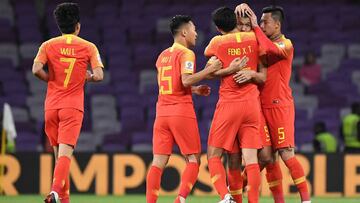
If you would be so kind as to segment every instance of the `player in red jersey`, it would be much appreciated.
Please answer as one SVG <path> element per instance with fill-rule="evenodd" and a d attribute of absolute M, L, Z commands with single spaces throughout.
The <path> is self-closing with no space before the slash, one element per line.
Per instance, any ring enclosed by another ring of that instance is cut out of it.
<path fill-rule="evenodd" d="M 212 181 L 223 202 L 235 202 L 227 188 L 225 170 L 221 161 L 221 157 L 224 151 L 232 151 L 235 141 L 238 139 L 245 162 L 246 168 L 249 174 L 249 202 L 258 202 L 259 195 L 260 175 L 260 170 L 258 164 L 257 151 L 262 145 L 259 134 L 260 106 L 258 98 L 259 92 L 256 85 L 252 83 L 238 85 L 233 79 L 232 75 L 228 75 L 221 77 L 221 84 L 219 92 L 219 100 L 217 104 L 209 135 L 208 146 L 208 166 Z M 242 69 L 247 69 L 256 71 L 258 67 L 260 51 L 256 37 L 253 32 L 239 32 L 236 28 L 237 24 L 236 17 L 233 10 L 222 6 L 213 12 L 212 17 L 215 24 L 222 35 L 214 37 L 210 42 L 205 51 L 205 56 L 209 57 L 215 56 L 222 61 L 223 67 L 227 67 L 230 61 L 239 56 L 246 56 L 249 58 L 247 66 Z"/>
<path fill-rule="evenodd" d="M 311 202 L 309 192 L 307 187 L 306 178 L 302 167 L 296 158 L 294 150 L 295 145 L 294 140 L 294 123 L 295 117 L 294 102 L 289 84 L 291 76 L 291 69 L 294 49 L 290 40 L 286 38 L 281 32 L 281 27 L 284 17 L 283 8 L 275 6 L 270 6 L 263 9 L 263 14 L 261 20 L 260 27 L 258 26 L 256 16 L 247 4 L 240 4 L 235 11 L 238 13 L 245 13 L 250 16 L 252 26 L 261 46 L 266 50 L 268 67 L 266 83 L 260 87 L 260 97 L 262 109 L 271 138 L 273 149 L 279 152 L 280 156 L 290 171 L 293 180 L 298 189 L 303 203 L 307 203 Z M 282 176 L 279 172 L 279 167 L 277 160 L 266 166 L 268 172 L 267 177 L 270 188 L 274 195 L 279 195 L 277 202 L 284 202 L 282 195 L 282 186 L 280 190 Z M 251 76 L 250 73 L 241 72 L 236 77 L 237 79 Z M 278 172 L 269 172 L 276 169 Z"/>
<path fill-rule="evenodd" d="M 218 59 L 211 59 L 203 70 L 195 73 L 195 53 L 189 49 L 195 46 L 197 34 L 193 23 L 190 16 L 178 15 L 173 17 L 170 24 L 170 28 L 174 38 L 174 44 L 162 52 L 157 59 L 156 65 L 158 72 L 159 95 L 158 97 L 156 117 L 154 124 L 153 139 L 153 162 L 147 176 L 146 198 L 148 203 L 153 203 L 157 201 L 159 191 L 162 172 L 168 161 L 171 154 L 174 143 L 178 145 L 187 163 L 186 168 L 182 175 L 180 190 L 175 202 L 184 202 L 191 190 L 197 179 L 199 169 L 201 146 L 199 133 L 192 98 L 192 93 L 204 96 L 210 95 L 210 87 L 203 85 L 191 87 L 212 74 L 216 74 L 222 66 Z M 238 68 L 242 60 L 236 59 L 231 65 L 232 69 Z"/>
<path fill-rule="evenodd" d="M 236 203 L 242 203 L 243 179 L 241 172 L 241 159 L 242 161 L 239 144 L 237 141 L 234 145 L 233 150 L 227 153 L 228 157 L 228 163 L 227 178 L 229 190 L 230 193 L 233 197 Z M 262 165 L 266 165 L 264 161 L 269 160 L 268 156 L 272 154 L 271 143 L 270 138 L 268 133 L 266 133 L 267 128 L 265 124 L 263 115 L 260 112 L 260 133 L 262 140 L 262 144 L 263 146 L 258 153 L 260 169 Z M 257 84 L 261 84 L 265 82 L 266 78 L 266 74 L 267 68 L 263 64 L 264 59 L 265 58 L 261 57 L 261 62 L 258 66 L 258 71 L 251 71 L 252 74 L 254 74 L 252 78 L 255 80 L 251 81 Z M 251 32 L 252 30 L 250 19 L 247 15 L 243 16 L 238 16 L 238 22 L 237 29 L 242 32 Z M 264 54 L 264 51 L 261 51 L 260 55 Z M 243 80 L 243 77 L 238 79 Z M 262 136 L 266 134 L 268 136 Z"/>
<path fill-rule="evenodd" d="M 80 18 L 78 5 L 74 3 L 64 3 L 58 5 L 53 13 L 62 35 L 51 39 L 45 42 L 40 46 L 39 51 L 34 61 L 32 71 L 35 76 L 47 83 L 47 93 L 45 103 L 45 130 L 52 146 L 53 146 L 56 163 L 53 177 L 54 177 L 51 191 L 44 201 L 47 203 L 55 203 L 59 202 L 66 203 L 70 202 L 69 197 L 69 176 L 70 162 L 80 131 L 83 119 L 84 103 L 84 87 L 85 81 L 97 82 L 103 80 L 103 65 L 101 61 L 99 53 L 95 45 L 77 36 L 80 31 Z M 86 70 L 89 63 L 93 73 Z M 46 63 L 48 66 L 48 73 L 43 69 Z"/>

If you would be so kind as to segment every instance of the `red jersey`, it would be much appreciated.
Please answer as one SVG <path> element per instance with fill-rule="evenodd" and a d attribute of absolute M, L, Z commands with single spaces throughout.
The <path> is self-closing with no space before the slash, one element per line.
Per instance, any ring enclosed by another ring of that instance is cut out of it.
<path fill-rule="evenodd" d="M 61 36 L 51 39 L 43 43 L 40 47 L 34 62 L 39 62 L 43 64 L 48 64 L 49 78 L 47 88 L 47 93 L 45 103 L 45 110 L 53 109 L 74 108 L 83 111 L 84 109 L 84 86 L 86 78 L 86 71 L 89 64 L 94 68 L 103 67 L 98 50 L 94 44 L 74 35 L 66 34 Z"/>
<path fill-rule="evenodd" d="M 182 116 L 187 117 L 196 118 L 192 98 L 192 94 L 191 87 L 183 87 L 181 74 L 193 74 L 195 71 L 195 56 L 194 52 L 178 43 L 174 43 L 172 47 L 168 48 L 161 53 L 158 58 L 156 64 L 157 69 L 158 73 L 158 79 L 159 93 L 157 105 L 157 111 L 156 116 Z"/>
<path fill-rule="evenodd" d="M 260 96 L 262 107 L 265 108 L 280 107 L 293 105 L 293 101 L 292 92 L 290 85 L 289 86 L 291 76 L 293 55 L 294 53 L 294 49 L 291 41 L 283 35 L 280 38 L 273 42 L 270 41 L 261 30 L 260 28 L 256 28 L 255 31 L 256 35 L 259 39 L 260 45 L 266 49 L 267 55 L 268 68 L 267 71 L 267 78 L 264 85 L 260 86 Z"/>
<path fill-rule="evenodd" d="M 249 60 L 246 67 L 243 69 L 249 69 L 257 71 L 257 67 L 259 60 L 259 48 L 255 34 L 252 32 L 238 32 L 236 33 L 232 33 L 220 36 L 216 36 L 212 39 L 207 47 L 206 46 L 205 53 L 206 57 L 216 56 L 223 64 L 223 68 L 227 68 L 230 64 L 235 58 L 240 57 L 247 56 Z M 256 99 L 259 94 L 258 89 L 256 84 L 251 83 L 241 84 L 237 84 L 233 78 L 233 75 L 229 75 L 221 78 L 221 83 L 219 93 L 219 101 L 245 101 L 251 99 Z"/>

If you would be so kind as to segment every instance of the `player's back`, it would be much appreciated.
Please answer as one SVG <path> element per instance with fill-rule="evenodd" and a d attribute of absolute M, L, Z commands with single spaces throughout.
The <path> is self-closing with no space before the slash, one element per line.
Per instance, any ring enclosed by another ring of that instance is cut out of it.
<path fill-rule="evenodd" d="M 38 55 L 44 54 L 47 61 L 49 74 L 47 93 L 45 104 L 45 109 L 75 108 L 83 111 L 84 95 L 84 86 L 86 78 L 86 71 L 89 64 L 99 64 L 102 68 L 101 60 L 95 45 L 77 36 L 68 34 L 53 38 L 43 43 L 41 47 Z M 37 60 L 42 57 L 37 56 Z M 97 63 L 92 61 L 97 60 Z"/>
<path fill-rule="evenodd" d="M 259 60 L 259 47 L 256 38 L 255 34 L 252 32 L 238 32 L 236 33 L 230 33 L 225 35 L 219 36 L 214 37 L 205 51 L 205 55 L 209 58 L 212 54 L 216 56 L 223 62 L 223 68 L 227 68 L 234 59 L 238 57 L 242 58 L 243 56 L 247 56 L 249 60 L 246 67 L 243 70 L 247 69 L 257 71 L 257 68 Z M 258 98 L 259 93 L 256 85 L 252 83 L 248 83 L 240 85 L 235 82 L 232 74 L 221 78 L 221 84 L 219 92 L 219 101 L 241 101 L 245 100 Z"/>
<path fill-rule="evenodd" d="M 179 44 L 175 43 L 174 42 L 173 46 L 163 51 L 159 56 L 157 60 L 156 65 L 158 73 L 158 79 L 159 93 L 157 105 L 157 116 L 179 115 L 185 116 L 196 117 L 193 109 L 193 105 L 191 87 L 184 87 L 182 80 L 182 74 L 186 73 L 193 74 L 195 70 L 195 56 L 193 52 L 189 49 Z"/>
<path fill-rule="evenodd" d="M 267 70 L 267 78 L 264 85 L 260 86 L 260 95 L 262 106 L 265 108 L 293 105 L 293 101 L 292 92 L 290 85 L 291 74 L 292 68 L 292 63 L 294 50 L 291 41 L 283 36 L 281 36 L 278 40 L 274 42 L 277 47 L 281 50 L 282 58 L 279 58 L 279 56 L 267 55 L 267 60 L 269 66 Z"/>

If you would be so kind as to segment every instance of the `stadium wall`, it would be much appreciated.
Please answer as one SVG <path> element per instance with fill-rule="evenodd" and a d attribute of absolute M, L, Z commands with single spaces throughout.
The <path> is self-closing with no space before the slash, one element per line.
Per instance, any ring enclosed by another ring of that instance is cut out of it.
<path fill-rule="evenodd" d="M 75 158 L 73 158 L 70 171 L 71 181 L 71 193 L 90 193 L 100 195 L 144 194 L 146 174 L 151 162 L 152 154 L 95 154 L 77 153 Z M 342 196 L 349 197 L 360 196 L 360 155 L 342 154 L 327 155 L 321 154 L 303 154 L 297 156 L 304 168 L 311 191 L 314 196 L 321 197 L 338 197 Z M 33 194 L 45 194 L 49 192 L 51 185 L 54 160 L 51 154 L 27 153 L 19 153 L 15 155 L 7 155 L 4 157 L 0 157 L 0 164 L 5 164 L 6 168 L 6 173 L 1 182 L 1 186 L 4 190 L 6 195 Z M 180 183 L 180 174 L 183 170 L 186 163 L 180 155 L 175 155 L 170 159 L 168 167 L 165 170 L 162 178 L 161 193 L 164 195 L 175 195 Z M 215 195 L 215 192 L 210 181 L 210 176 L 207 167 L 206 154 L 201 157 L 200 175 L 193 191 L 193 195 Z M 282 163 L 284 192 L 286 196 L 297 195 L 290 175 Z M 263 176 L 263 183 L 261 187 L 261 195 L 266 196 L 270 196 L 264 173 Z"/>

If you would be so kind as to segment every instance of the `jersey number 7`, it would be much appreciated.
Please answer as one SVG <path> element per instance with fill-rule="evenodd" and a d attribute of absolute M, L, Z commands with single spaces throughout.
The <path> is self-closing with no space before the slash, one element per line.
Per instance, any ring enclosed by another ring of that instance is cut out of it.
<path fill-rule="evenodd" d="M 62 62 L 69 63 L 68 69 L 67 67 L 64 71 L 66 74 L 66 76 L 64 82 L 64 86 L 66 89 L 70 80 L 71 74 L 73 70 L 75 62 L 76 62 L 76 58 L 60 58 L 61 63 Z"/>

